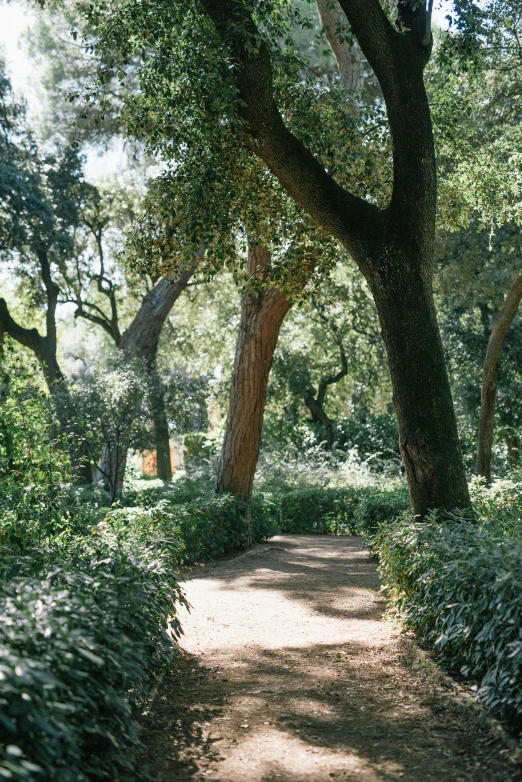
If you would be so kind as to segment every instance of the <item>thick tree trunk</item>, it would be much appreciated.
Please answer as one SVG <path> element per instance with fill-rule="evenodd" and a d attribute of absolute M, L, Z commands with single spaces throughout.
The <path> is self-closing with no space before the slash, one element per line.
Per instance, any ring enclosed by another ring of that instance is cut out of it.
<path fill-rule="evenodd" d="M 456 421 L 430 283 L 418 270 L 418 263 L 406 270 L 404 262 L 399 267 L 389 263 L 387 274 L 374 275 L 370 282 L 377 308 L 387 353 L 393 389 L 393 399 L 399 426 L 400 448 L 407 476 L 411 503 L 414 514 L 423 517 L 432 509 L 468 508 L 470 504 L 468 488 L 460 452 Z"/>
<path fill-rule="evenodd" d="M 237 78 L 240 117 L 244 122 L 246 143 L 266 164 L 289 194 L 319 225 L 345 245 L 369 283 L 375 299 L 389 361 L 401 441 L 413 512 L 422 517 L 431 509 L 471 508 L 431 288 L 431 277 L 436 211 L 436 165 L 430 111 L 422 74 L 432 52 L 431 13 L 424 3 L 401 2 L 393 4 L 394 24 L 379 0 L 338 0 L 361 49 L 380 84 L 386 106 L 393 151 L 393 193 L 387 208 L 380 209 L 368 198 L 360 198 L 340 185 L 286 125 L 274 89 L 274 75 L 269 43 L 264 41 L 248 4 L 217 0 L 200 0 L 230 51 Z"/>
<path fill-rule="evenodd" d="M 517 313 L 522 296 L 522 275 L 517 273 L 492 328 L 483 368 L 482 381 L 476 468 L 479 475 L 485 477 L 488 486 L 491 482 L 491 463 L 493 439 L 496 397 L 496 380 L 499 356 L 506 336 L 513 320 Z"/>
<path fill-rule="evenodd" d="M 215 489 L 216 493 L 229 492 L 246 501 L 250 501 L 260 445 L 268 379 L 280 327 L 291 304 L 284 294 L 276 288 L 269 288 L 258 294 L 247 292 L 243 295 L 241 317 L 238 335 L 224 441 L 218 465 Z M 263 247 L 254 247 L 249 254 L 249 273 L 253 274 L 268 265 L 270 261 L 268 250 Z"/>

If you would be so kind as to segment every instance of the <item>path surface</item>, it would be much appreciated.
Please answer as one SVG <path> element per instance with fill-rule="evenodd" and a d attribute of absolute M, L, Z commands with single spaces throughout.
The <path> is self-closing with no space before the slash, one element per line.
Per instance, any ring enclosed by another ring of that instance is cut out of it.
<path fill-rule="evenodd" d="M 145 725 L 146 760 L 161 782 L 208 779 L 223 782 L 327 782 L 346 780 L 370 782 L 508 782 L 522 779 L 522 768 L 511 760 L 508 751 L 441 688 L 429 667 L 414 661 L 407 653 L 397 631 L 382 618 L 385 607 L 376 570 L 357 537 L 284 536 L 233 560 L 193 572 L 184 586 L 193 610 L 182 618 L 185 635 L 171 673 L 163 681 Z"/>

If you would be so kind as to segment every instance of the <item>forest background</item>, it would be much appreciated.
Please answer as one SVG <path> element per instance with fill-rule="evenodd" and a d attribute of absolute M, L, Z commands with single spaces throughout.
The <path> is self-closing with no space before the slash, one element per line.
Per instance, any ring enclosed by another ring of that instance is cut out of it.
<path fill-rule="evenodd" d="M 431 36 L 431 5 L 400 3 L 394 36 L 422 35 L 423 67 L 411 58 L 426 86 L 413 110 L 397 85 L 388 85 L 357 18 L 323 1 L 255 5 L 276 75 L 269 82 L 289 128 L 324 166 L 324 177 L 300 148 L 286 148 L 313 178 L 326 204 L 331 178 L 356 218 L 340 228 L 334 206 L 315 208 L 315 196 L 281 160 L 276 143 L 256 127 L 255 108 L 266 98 L 226 74 L 239 67 L 268 68 L 263 45 L 233 32 L 198 3 L 153 17 L 132 2 L 113 7 L 63 3 L 30 10 L 21 59 L 1 65 L 0 222 L 2 373 L 0 422 L 3 657 L 5 716 L 0 716 L 0 771 L 8 777 L 82 779 L 130 773 L 137 734 L 133 716 L 168 658 L 170 642 L 179 630 L 171 602 L 181 601 L 176 568 L 231 552 L 280 532 L 365 533 L 406 623 L 434 647 L 450 668 L 477 682 L 477 698 L 520 731 L 522 643 L 519 637 L 522 548 L 520 540 L 521 346 L 519 63 L 520 10 L 517 3 L 456 4 L 438 9 Z M 426 163 L 431 132 L 406 118 L 427 111 L 434 128 L 438 186 L 436 213 L 434 173 Z M 397 277 L 380 278 L 383 256 L 404 264 Z M 396 209 L 397 235 L 379 223 L 389 203 Z M 156 479 L 142 475 L 142 453 L 154 454 Z M 230 69 L 212 24 L 234 55 Z M 96 684 L 94 694 L 83 685 L 86 672 Z M 376 251 L 374 234 L 382 229 L 384 239 Z M 418 267 L 403 260 L 418 252 Z M 255 142 L 243 138 L 245 121 Z"/>

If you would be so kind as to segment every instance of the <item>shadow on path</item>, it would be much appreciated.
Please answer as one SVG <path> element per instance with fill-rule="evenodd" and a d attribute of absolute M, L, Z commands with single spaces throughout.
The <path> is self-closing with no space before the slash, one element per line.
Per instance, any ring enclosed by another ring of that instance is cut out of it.
<path fill-rule="evenodd" d="M 146 762 L 163 782 L 210 779 L 226 782 L 293 782 L 337 780 L 432 782 L 509 782 L 522 779 L 522 769 L 511 761 L 501 744 L 478 724 L 474 716 L 452 701 L 428 668 L 409 658 L 397 632 L 381 619 L 384 605 L 375 568 L 357 538 L 286 536 L 226 563 L 205 569 L 185 584 L 194 611 L 184 620 L 185 637 L 170 674 L 165 678 L 150 715 L 145 719 Z"/>

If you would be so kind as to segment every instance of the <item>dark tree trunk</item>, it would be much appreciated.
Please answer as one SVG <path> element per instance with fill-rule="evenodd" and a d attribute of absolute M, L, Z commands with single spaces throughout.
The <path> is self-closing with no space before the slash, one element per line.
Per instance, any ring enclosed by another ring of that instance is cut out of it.
<path fill-rule="evenodd" d="M 483 368 L 477 451 L 477 460 L 476 465 L 477 473 L 485 478 L 488 486 L 491 482 L 491 464 L 493 440 L 496 397 L 496 380 L 499 356 L 506 336 L 517 313 L 522 296 L 522 275 L 517 273 L 492 328 Z"/>
<path fill-rule="evenodd" d="M 167 413 L 165 403 L 165 398 L 163 385 L 156 366 L 156 355 L 154 355 L 152 365 L 149 366 L 149 395 L 152 412 L 156 450 L 157 477 L 164 481 L 170 481 L 172 478 L 172 470 L 170 454 L 170 437 Z"/>
<path fill-rule="evenodd" d="M 310 412 L 312 417 L 312 421 L 321 423 L 323 425 L 325 432 L 325 444 L 326 450 L 332 450 L 334 443 L 334 431 L 333 422 L 329 417 L 323 407 L 315 397 L 310 389 L 304 396 L 304 401 Z"/>
<path fill-rule="evenodd" d="M 372 280 L 372 290 L 377 308 L 384 342 L 386 347 L 393 390 L 393 400 L 399 424 L 400 448 L 407 476 L 411 503 L 414 513 L 422 517 L 430 510 L 437 508 L 450 510 L 469 506 L 469 499 L 466 478 L 462 462 L 453 405 L 430 283 L 414 266 L 407 272 L 403 263 L 399 271 L 391 265 L 388 273 Z"/>
<path fill-rule="evenodd" d="M 238 334 L 224 441 L 218 465 L 215 489 L 216 493 L 228 492 L 246 501 L 250 500 L 259 451 L 268 380 L 280 327 L 291 304 L 284 294 L 276 288 L 263 289 L 259 294 L 245 292 L 241 306 L 241 319 Z M 249 254 L 249 274 L 266 267 L 270 262 L 268 250 L 263 247 L 254 247 Z"/>

